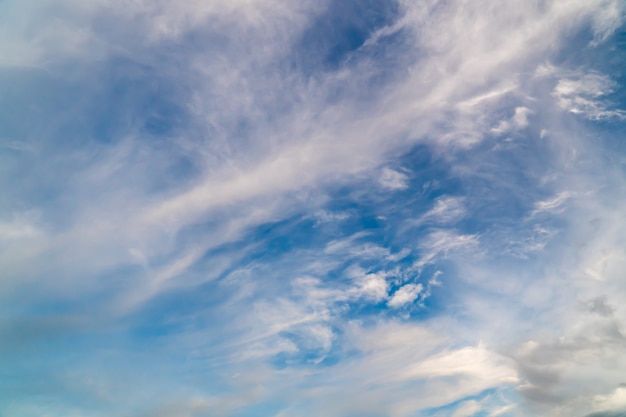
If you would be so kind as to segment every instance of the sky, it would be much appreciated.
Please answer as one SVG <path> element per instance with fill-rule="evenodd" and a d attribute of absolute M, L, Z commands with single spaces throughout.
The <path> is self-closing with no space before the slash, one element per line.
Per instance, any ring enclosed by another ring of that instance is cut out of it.
<path fill-rule="evenodd" d="M 622 0 L 88 0 L 0 0 L 0 417 L 626 417 L 626 3 Z"/>

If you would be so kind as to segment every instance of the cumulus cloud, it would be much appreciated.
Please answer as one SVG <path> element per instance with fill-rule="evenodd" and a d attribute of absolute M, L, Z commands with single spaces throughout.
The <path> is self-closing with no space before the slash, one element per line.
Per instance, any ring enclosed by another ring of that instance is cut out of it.
<path fill-rule="evenodd" d="M 356 285 L 350 291 L 355 297 L 368 299 L 377 302 L 384 300 L 387 296 L 389 285 L 386 279 L 386 274 L 382 273 L 372 273 L 364 274 L 357 272 L 354 277 Z"/>

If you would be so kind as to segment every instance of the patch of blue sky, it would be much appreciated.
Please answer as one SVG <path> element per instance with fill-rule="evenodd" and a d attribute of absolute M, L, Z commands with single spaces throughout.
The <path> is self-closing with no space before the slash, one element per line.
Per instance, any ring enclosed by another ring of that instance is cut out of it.
<path fill-rule="evenodd" d="M 322 11 L 302 34 L 300 38 L 295 44 L 293 58 L 295 58 L 299 69 L 314 73 L 323 70 L 335 70 L 348 63 L 371 36 L 375 32 L 385 26 L 392 24 L 399 15 L 399 6 L 391 2 L 380 2 L 368 0 L 351 0 L 345 1 L 331 0 Z"/>
<path fill-rule="evenodd" d="M 394 79 L 405 75 L 409 64 L 408 54 L 402 54 L 403 50 L 410 47 L 406 44 L 407 32 L 401 28 L 390 30 L 401 13 L 400 6 L 393 2 L 378 2 L 366 0 L 334 1 L 328 1 L 327 7 L 312 20 L 309 25 L 292 44 L 290 52 L 281 63 L 292 75 L 314 85 L 327 85 L 331 88 L 317 89 L 324 94 L 323 99 L 327 105 L 338 103 L 348 97 L 364 106 L 370 106 L 381 98 L 381 92 L 392 83 Z M 351 74 L 346 78 L 347 69 Z"/>
<path fill-rule="evenodd" d="M 509 390 L 487 389 L 475 395 L 469 396 L 450 403 L 442 407 L 438 407 L 430 409 L 418 414 L 420 416 L 430 416 L 434 417 L 447 416 L 464 416 L 487 417 L 500 414 L 506 411 L 506 407 L 508 403 L 509 398 L 513 393 Z"/>

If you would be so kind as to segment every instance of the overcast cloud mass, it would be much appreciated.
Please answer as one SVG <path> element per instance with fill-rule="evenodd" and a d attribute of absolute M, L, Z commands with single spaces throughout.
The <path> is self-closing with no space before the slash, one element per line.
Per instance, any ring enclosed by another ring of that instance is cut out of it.
<path fill-rule="evenodd" d="M 0 416 L 7 417 L 626 417 L 626 3 L 622 0 L 1 0 L 0 9 Z"/>

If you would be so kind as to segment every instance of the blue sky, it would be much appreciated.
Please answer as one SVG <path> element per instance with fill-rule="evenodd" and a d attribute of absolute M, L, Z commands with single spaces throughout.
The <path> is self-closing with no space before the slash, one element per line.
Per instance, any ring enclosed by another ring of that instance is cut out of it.
<path fill-rule="evenodd" d="M 492 1 L 248 0 L 90 0 L 2 0 L 0 10 L 0 417 L 257 417 L 527 417 L 618 417 L 626 414 L 626 145 L 626 5 L 620 0 Z"/>

